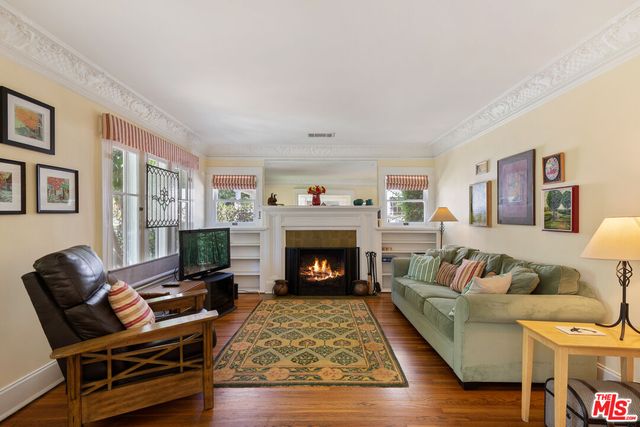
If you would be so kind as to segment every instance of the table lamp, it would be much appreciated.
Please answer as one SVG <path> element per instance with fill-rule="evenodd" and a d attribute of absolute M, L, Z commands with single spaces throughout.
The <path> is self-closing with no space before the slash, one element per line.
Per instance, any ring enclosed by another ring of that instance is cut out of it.
<path fill-rule="evenodd" d="M 443 239 L 443 235 L 445 227 L 444 226 L 444 222 L 457 222 L 457 218 L 453 215 L 447 207 L 438 207 L 429 220 L 431 222 L 440 222 L 440 249 L 442 249 Z"/>
<path fill-rule="evenodd" d="M 603 327 L 614 327 L 620 324 L 621 328 L 620 340 L 624 340 L 625 328 L 626 324 L 639 334 L 639 330 L 632 325 L 629 316 L 629 305 L 626 299 L 626 292 L 633 270 L 629 261 L 640 260 L 640 217 L 616 217 L 612 218 L 605 218 L 585 248 L 581 256 L 587 258 L 618 261 L 617 274 L 622 291 L 622 299 L 619 317 L 614 323 L 609 325 L 596 324 Z"/>

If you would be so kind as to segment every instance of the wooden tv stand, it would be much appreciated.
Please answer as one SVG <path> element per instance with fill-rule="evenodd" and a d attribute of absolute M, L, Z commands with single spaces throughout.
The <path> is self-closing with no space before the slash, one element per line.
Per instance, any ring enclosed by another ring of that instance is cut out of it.
<path fill-rule="evenodd" d="M 220 316 L 228 313 L 236 309 L 234 294 L 234 277 L 233 273 L 221 272 L 217 272 L 197 280 L 188 280 L 180 281 L 178 286 L 166 287 L 161 283 L 148 286 L 141 289 L 140 293 L 143 297 L 149 295 L 157 296 L 164 295 L 173 295 L 186 292 L 192 290 L 207 289 L 207 295 L 205 299 L 204 307 L 208 310 L 217 310 Z"/>

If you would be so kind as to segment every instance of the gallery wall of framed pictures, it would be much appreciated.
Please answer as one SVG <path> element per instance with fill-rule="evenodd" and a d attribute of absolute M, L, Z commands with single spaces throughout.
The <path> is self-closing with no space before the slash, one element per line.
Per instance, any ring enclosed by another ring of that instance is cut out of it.
<path fill-rule="evenodd" d="M 5 87 L 0 87 L 0 143 L 24 149 L 55 156 L 55 108 L 40 101 Z M 35 172 L 36 192 L 36 213 L 79 213 L 79 171 L 51 165 L 37 164 Z M 25 161 L 12 159 L 0 159 L 0 214 L 26 214 L 27 181 Z"/>
<path fill-rule="evenodd" d="M 535 176 L 536 151 L 533 149 L 497 160 L 497 224 L 526 225 L 536 225 Z M 542 182 L 541 199 L 543 223 L 542 230 L 569 233 L 579 233 L 579 211 L 580 193 L 579 185 L 548 186 L 565 182 L 565 153 L 561 152 L 542 157 Z M 487 181 L 469 185 L 469 224 L 473 226 L 491 227 L 491 181 Z M 485 173 L 488 169 L 488 160 L 475 164 L 476 175 Z"/>

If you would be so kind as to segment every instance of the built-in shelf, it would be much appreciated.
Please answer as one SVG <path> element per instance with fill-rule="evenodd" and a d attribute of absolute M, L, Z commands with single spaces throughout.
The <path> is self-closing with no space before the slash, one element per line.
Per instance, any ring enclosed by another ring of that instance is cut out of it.
<path fill-rule="evenodd" d="M 260 276 L 260 272 L 248 272 L 236 271 L 232 271 L 234 275 L 239 276 Z"/>
<path fill-rule="evenodd" d="M 230 258 L 232 259 L 230 260 L 260 260 L 260 257 L 258 256 L 233 256 L 233 254 Z"/>
<path fill-rule="evenodd" d="M 230 268 L 226 270 L 234 274 L 236 282 L 240 290 L 247 292 L 259 292 L 261 279 L 261 261 L 260 257 L 261 247 L 261 232 L 264 228 L 232 228 L 231 233 L 230 248 L 231 252 L 230 256 L 231 262 Z"/>

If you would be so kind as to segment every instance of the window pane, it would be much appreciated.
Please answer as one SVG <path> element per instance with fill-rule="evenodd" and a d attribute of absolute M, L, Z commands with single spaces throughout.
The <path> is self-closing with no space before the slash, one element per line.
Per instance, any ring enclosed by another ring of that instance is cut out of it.
<path fill-rule="evenodd" d="M 218 201 L 216 204 L 216 218 L 217 222 L 227 223 L 236 222 L 254 222 L 255 201 Z"/>
<path fill-rule="evenodd" d="M 125 248 L 123 224 L 123 211 L 124 209 L 122 196 L 112 196 L 112 234 L 111 238 L 112 242 L 112 246 L 111 267 L 114 268 L 122 267 L 124 264 L 124 254 Z"/>
<path fill-rule="evenodd" d="M 389 201 L 387 204 L 387 222 L 392 223 L 400 223 L 423 222 L 425 221 L 424 214 L 424 201 Z"/>
<path fill-rule="evenodd" d="M 112 190 L 115 192 L 123 192 L 124 174 L 124 152 L 117 148 L 113 148 L 112 153 Z"/>
<path fill-rule="evenodd" d="M 136 196 L 124 196 L 124 200 L 125 214 L 124 218 L 125 246 L 125 265 L 131 265 L 139 262 L 139 226 L 138 201 L 140 199 Z"/>
<path fill-rule="evenodd" d="M 188 229 L 189 227 L 189 204 L 188 202 L 181 201 L 179 204 L 180 229 Z"/>
<path fill-rule="evenodd" d="M 235 190 L 223 189 L 219 189 L 221 190 L 217 190 L 217 198 L 223 200 L 236 199 L 236 194 Z"/>
<path fill-rule="evenodd" d="M 125 164 L 126 168 L 125 183 L 125 192 L 132 194 L 139 194 L 139 176 L 138 153 L 126 151 L 126 160 Z"/>
<path fill-rule="evenodd" d="M 422 200 L 424 197 L 424 190 L 386 190 L 386 196 L 387 200 Z"/>

